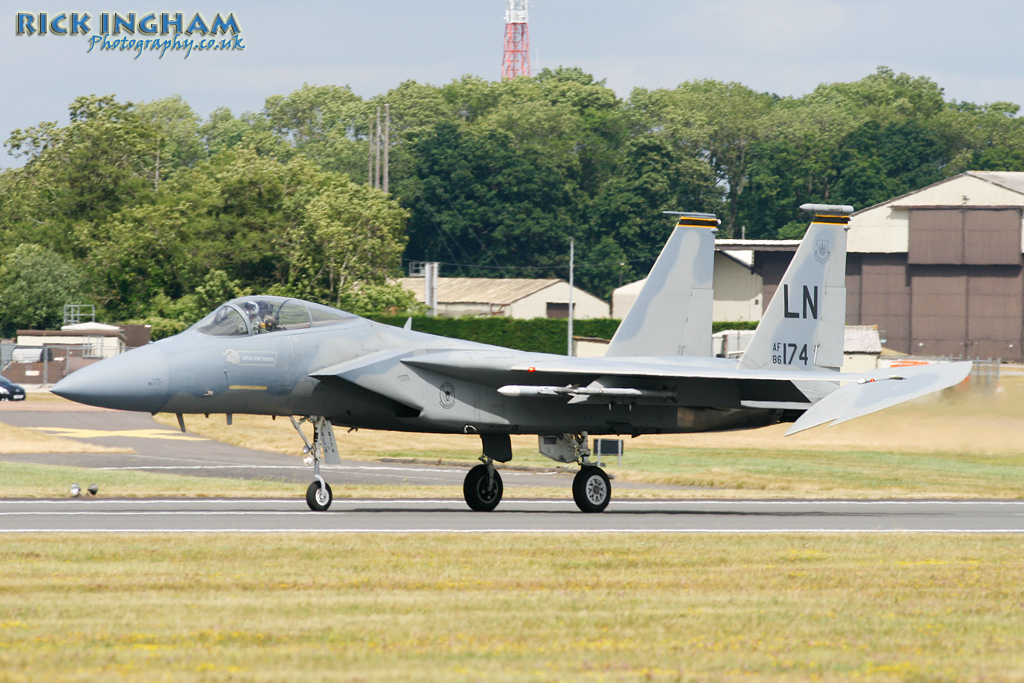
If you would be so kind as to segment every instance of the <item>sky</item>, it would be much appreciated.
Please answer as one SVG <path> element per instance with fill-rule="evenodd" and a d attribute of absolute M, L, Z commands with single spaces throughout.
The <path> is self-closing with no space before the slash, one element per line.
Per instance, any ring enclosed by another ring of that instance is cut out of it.
<path fill-rule="evenodd" d="M 217 107 L 229 107 L 234 114 L 260 110 L 267 96 L 293 92 L 305 83 L 349 85 L 362 98 L 381 94 L 407 80 L 440 85 L 470 74 L 494 80 L 500 78 L 506 0 L 291 0 L 211 0 L 155 3 L 138 0 L 16 2 L 2 0 L 7 28 L 0 39 L 0 136 L 47 120 L 67 124 L 67 106 L 77 95 L 114 94 L 121 101 L 148 101 L 178 94 L 204 119 Z M 1018 35 L 1024 22 L 1024 4 L 1018 0 L 817 0 L 531 0 L 529 11 L 532 69 L 579 66 L 625 97 L 635 88 L 670 88 L 684 81 L 706 78 L 739 82 L 755 90 L 795 96 L 809 93 L 820 83 L 859 80 L 883 66 L 936 81 L 948 98 L 981 104 L 998 101 L 1024 102 L 1024 49 Z M 186 24 L 197 11 L 206 19 L 234 14 L 245 50 L 159 53 L 90 49 L 90 38 L 99 35 L 100 13 L 183 13 Z M 17 35 L 18 12 L 90 13 L 89 35 Z M 0 167 L 22 163 L 0 151 Z"/>

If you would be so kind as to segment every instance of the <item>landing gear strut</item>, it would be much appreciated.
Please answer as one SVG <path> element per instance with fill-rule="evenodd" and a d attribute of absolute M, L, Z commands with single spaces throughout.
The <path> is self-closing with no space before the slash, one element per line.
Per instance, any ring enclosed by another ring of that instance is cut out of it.
<path fill-rule="evenodd" d="M 290 416 L 291 422 L 305 444 L 302 450 L 307 459 L 312 459 L 314 470 L 314 480 L 307 489 L 306 496 L 307 504 L 312 511 L 326 511 L 331 505 L 333 498 L 333 493 L 330 486 L 320 474 L 320 468 L 321 458 L 329 464 L 340 464 L 340 457 L 332 426 L 329 420 L 321 416 L 308 416 L 298 420 Z M 301 430 L 301 425 L 308 421 L 314 426 L 314 437 L 311 444 Z"/>
<path fill-rule="evenodd" d="M 574 501 L 582 512 L 602 512 L 608 505 L 611 498 L 611 487 L 609 477 L 601 468 L 590 463 L 589 458 L 590 454 L 588 433 L 584 432 L 580 434 L 539 435 L 539 448 L 542 454 L 558 462 L 580 464 L 580 469 L 573 481 L 572 489 Z"/>
<path fill-rule="evenodd" d="M 464 482 L 464 497 L 467 504 L 472 510 L 486 512 L 493 511 L 501 501 L 503 490 L 503 485 L 501 476 L 494 466 L 494 462 L 507 462 L 512 459 L 511 443 L 509 435 L 481 434 L 483 453 L 480 458 L 482 464 L 475 466 L 468 472 Z"/>

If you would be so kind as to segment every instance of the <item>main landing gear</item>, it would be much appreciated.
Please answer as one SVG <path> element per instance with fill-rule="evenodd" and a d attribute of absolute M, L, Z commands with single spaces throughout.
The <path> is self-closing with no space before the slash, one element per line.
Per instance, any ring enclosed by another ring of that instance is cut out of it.
<path fill-rule="evenodd" d="M 609 478 L 605 472 L 599 467 L 582 462 L 581 468 L 574 478 L 572 488 L 574 501 L 582 512 L 601 512 L 608 506 L 611 496 L 611 487 Z"/>
<path fill-rule="evenodd" d="M 573 481 L 572 488 L 573 498 L 578 508 L 584 512 L 600 512 L 606 509 L 611 500 L 611 486 L 609 478 L 603 469 L 589 462 L 590 453 L 587 433 L 539 437 L 540 450 L 542 454 L 559 462 L 580 464 L 580 469 Z M 503 485 L 500 473 L 495 469 L 494 462 L 508 462 L 512 457 L 510 439 L 507 435 L 481 435 L 483 443 L 483 454 L 480 459 L 482 464 L 475 466 L 467 473 L 463 489 L 465 501 L 470 508 L 476 511 L 493 511 L 502 499 Z"/>
<path fill-rule="evenodd" d="M 503 490 L 503 485 L 501 476 L 494 466 L 495 461 L 504 463 L 510 461 L 512 457 L 511 443 L 509 435 L 497 435 L 481 434 L 483 453 L 480 458 L 482 464 L 473 467 L 468 473 L 464 481 L 463 492 L 466 503 L 472 510 L 486 512 L 493 511 L 501 501 Z"/>
<path fill-rule="evenodd" d="M 481 456 L 484 463 L 473 467 L 466 476 L 463 489 L 465 499 L 470 508 L 476 511 L 488 512 L 494 510 L 500 501 L 503 493 L 503 485 L 500 473 L 495 469 L 492 458 Z"/>
<path fill-rule="evenodd" d="M 333 493 L 330 486 L 320 474 L 320 463 L 322 459 L 329 464 L 340 464 L 340 457 L 332 426 L 329 420 L 321 416 L 308 416 L 298 420 L 290 416 L 292 424 L 306 445 L 302 450 L 308 463 L 311 459 L 314 469 L 314 480 L 307 489 L 306 496 L 306 502 L 311 510 L 320 512 L 328 510 L 333 500 Z M 313 425 L 314 433 L 313 442 L 309 441 L 301 430 L 301 425 L 307 421 Z"/>
<path fill-rule="evenodd" d="M 586 432 L 579 434 L 543 435 L 539 436 L 539 449 L 542 454 L 558 462 L 580 464 L 580 469 L 573 481 L 572 489 L 574 501 L 579 509 L 584 512 L 602 512 L 608 505 L 611 498 L 611 487 L 609 478 L 603 469 L 589 462 L 590 453 L 588 436 Z"/>

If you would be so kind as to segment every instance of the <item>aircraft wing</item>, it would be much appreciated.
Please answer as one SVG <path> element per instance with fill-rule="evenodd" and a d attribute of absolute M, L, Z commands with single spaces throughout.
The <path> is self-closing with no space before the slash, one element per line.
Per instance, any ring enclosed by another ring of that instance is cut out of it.
<path fill-rule="evenodd" d="M 861 378 L 862 374 L 765 369 L 757 370 L 736 367 L 734 363 L 717 359 L 699 359 L 683 357 L 597 357 L 589 358 L 556 356 L 549 354 L 537 354 L 535 358 L 523 352 L 492 353 L 469 350 L 445 350 L 405 356 L 401 361 L 405 365 L 423 368 L 454 377 L 489 384 L 517 379 L 537 383 L 551 377 L 561 381 L 586 380 L 601 376 L 678 379 L 694 378 L 707 379 L 833 382 L 849 381 Z M 334 374 L 323 372 L 316 374 Z"/>
<path fill-rule="evenodd" d="M 611 400 L 663 399 L 675 397 L 681 381 L 703 382 L 702 387 L 735 387 L 741 405 L 751 408 L 807 409 L 787 434 L 795 433 L 827 422 L 840 423 L 958 383 L 970 373 L 971 362 L 965 362 L 851 374 L 826 371 L 742 368 L 721 359 L 666 357 L 579 358 L 501 350 L 441 349 L 412 351 L 385 350 L 309 374 L 315 378 L 338 377 L 417 410 L 423 408 L 396 380 L 403 367 L 424 369 L 443 376 L 489 386 L 506 397 L 528 399 L 559 396 L 576 403 L 603 396 Z M 797 390 L 797 385 L 847 382 L 814 405 Z M 655 384 L 662 379 L 668 386 Z"/>
<path fill-rule="evenodd" d="M 834 383 L 859 379 L 862 375 L 782 369 L 740 369 L 731 362 L 718 359 L 701 359 L 677 357 L 637 357 L 591 358 L 565 357 L 548 354 L 533 354 L 504 350 L 440 349 L 413 351 L 382 351 L 310 373 L 315 378 L 338 377 L 395 399 L 400 395 L 389 370 L 397 365 L 423 369 L 448 377 L 500 388 L 520 385 L 533 387 L 555 385 L 560 389 L 567 385 L 586 385 L 597 379 L 614 379 L 617 386 L 628 387 L 632 380 L 649 383 L 653 380 L 718 380 L 732 382 L 816 382 Z M 546 395 L 524 392 L 515 395 L 526 396 Z"/>
<path fill-rule="evenodd" d="M 676 358 L 584 358 L 566 357 L 555 360 L 546 360 L 533 363 L 519 363 L 511 367 L 511 371 L 524 372 L 540 376 L 569 374 L 678 379 L 694 378 L 707 379 L 833 382 L 848 381 L 860 378 L 861 374 L 848 374 L 833 372 L 811 372 L 800 370 L 749 369 L 736 367 L 732 362 L 702 362 L 696 359 Z"/>
<path fill-rule="evenodd" d="M 834 425 L 961 383 L 970 373 L 973 364 L 969 361 L 880 370 L 865 374 L 859 381 L 849 383 L 822 399 L 806 411 L 787 432 L 786 436 L 829 422 Z"/>

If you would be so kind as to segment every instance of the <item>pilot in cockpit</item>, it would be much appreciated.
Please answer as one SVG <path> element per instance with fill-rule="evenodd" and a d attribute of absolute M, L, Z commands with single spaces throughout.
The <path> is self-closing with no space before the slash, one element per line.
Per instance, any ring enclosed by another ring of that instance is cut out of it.
<path fill-rule="evenodd" d="M 277 327 L 277 321 L 270 308 L 265 302 L 254 300 L 249 300 L 242 306 L 249 320 L 252 335 L 274 331 Z"/>

